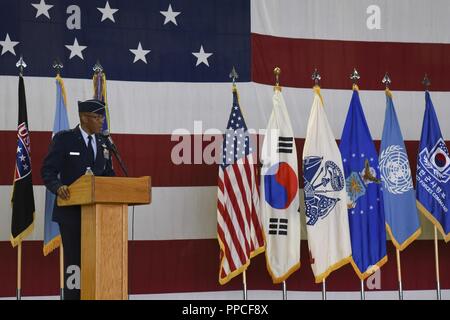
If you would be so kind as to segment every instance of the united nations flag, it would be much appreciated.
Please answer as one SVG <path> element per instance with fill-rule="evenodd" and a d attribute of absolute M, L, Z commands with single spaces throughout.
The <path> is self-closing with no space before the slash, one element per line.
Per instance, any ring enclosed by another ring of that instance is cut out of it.
<path fill-rule="evenodd" d="M 383 187 L 384 209 L 386 221 L 386 226 L 393 243 L 398 250 L 403 250 L 419 236 L 421 232 L 419 220 L 416 207 L 415 198 L 409 162 L 394 106 L 391 92 L 386 88 L 386 105 L 385 118 L 380 151 L 379 161 L 381 178 Z"/>
<path fill-rule="evenodd" d="M 417 185 L 416 190 L 417 206 L 422 213 L 434 224 L 441 233 L 447 243 L 450 239 L 450 218 L 449 214 L 450 178 L 450 158 L 448 150 L 443 139 L 432 101 L 428 90 L 425 94 L 426 103 L 419 150 L 416 175 Z"/>

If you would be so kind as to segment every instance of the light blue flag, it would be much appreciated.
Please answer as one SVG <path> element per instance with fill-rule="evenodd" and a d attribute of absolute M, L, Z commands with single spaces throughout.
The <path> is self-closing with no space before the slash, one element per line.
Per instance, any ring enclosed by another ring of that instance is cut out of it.
<path fill-rule="evenodd" d="M 419 236 L 421 232 L 420 223 L 417 211 L 416 202 L 409 161 L 394 106 L 391 93 L 387 88 L 386 93 L 386 107 L 384 124 L 379 159 L 380 171 L 383 188 L 384 209 L 386 221 L 386 227 L 393 243 L 398 250 L 403 250 Z"/>
<path fill-rule="evenodd" d="M 44 241 L 43 252 L 45 256 L 55 249 L 60 246 L 61 240 L 60 232 L 58 224 L 52 221 L 52 216 L 55 200 L 55 195 L 46 188 L 45 209 L 44 234 Z M 53 136 L 60 131 L 69 129 L 69 124 L 67 112 L 66 95 L 63 81 L 61 77 L 57 75 L 56 82 L 56 106 L 53 130 L 52 135 Z"/>
<path fill-rule="evenodd" d="M 361 280 L 365 279 L 387 262 L 385 221 L 380 176 L 378 166 L 378 157 L 362 108 L 356 84 L 355 86 L 343 131 L 339 148 L 341 152 L 346 183 L 347 197 L 347 205 L 349 221 L 352 253 L 352 265 Z"/>
<path fill-rule="evenodd" d="M 450 199 L 450 158 L 448 150 L 442 136 L 439 124 L 429 92 L 425 93 L 426 106 L 425 110 L 418 156 L 416 178 L 416 190 L 417 206 L 422 213 L 434 224 L 441 233 L 446 242 L 450 241 L 450 215 L 449 211 Z"/>

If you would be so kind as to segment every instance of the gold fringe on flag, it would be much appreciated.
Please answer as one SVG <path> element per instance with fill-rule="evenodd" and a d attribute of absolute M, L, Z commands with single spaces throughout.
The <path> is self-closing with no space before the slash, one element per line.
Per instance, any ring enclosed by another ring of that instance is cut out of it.
<path fill-rule="evenodd" d="M 373 274 L 385 264 L 388 260 L 388 256 L 386 254 L 385 256 L 363 273 L 362 274 L 358 267 L 354 261 L 353 257 L 352 257 L 350 262 L 353 268 L 360 280 L 364 280 Z"/>
<path fill-rule="evenodd" d="M 59 247 L 60 247 L 61 243 L 61 236 L 59 235 L 55 237 L 46 244 L 43 247 L 43 252 L 44 256 L 46 256 Z"/>
<path fill-rule="evenodd" d="M 56 77 L 56 82 L 57 80 L 60 85 L 64 102 L 64 105 L 67 109 L 67 103 L 66 92 L 63 80 L 62 79 L 59 74 Z"/>
<path fill-rule="evenodd" d="M 11 236 L 10 234 L 10 240 L 13 248 L 14 247 L 15 247 L 22 242 L 23 239 L 27 237 L 30 233 L 32 233 L 34 229 L 35 213 L 34 211 L 33 213 L 33 221 L 25 230 L 15 237 L 13 238 L 12 234 Z"/>

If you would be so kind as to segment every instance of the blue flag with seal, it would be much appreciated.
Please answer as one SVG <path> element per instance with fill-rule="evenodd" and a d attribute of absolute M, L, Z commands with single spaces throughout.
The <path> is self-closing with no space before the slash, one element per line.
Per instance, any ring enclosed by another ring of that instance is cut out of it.
<path fill-rule="evenodd" d="M 421 234 L 420 222 L 417 212 L 416 202 L 412 179 L 410 166 L 403 138 L 398 121 L 390 89 L 386 89 L 386 107 L 384 124 L 381 144 L 379 161 L 380 171 L 383 189 L 383 196 L 384 210 L 386 221 L 386 228 L 390 236 L 393 243 L 398 250 L 402 251 Z"/>
<path fill-rule="evenodd" d="M 346 183 L 348 212 L 352 252 L 352 265 L 361 280 L 363 280 L 379 269 L 383 264 L 387 262 L 385 222 L 380 176 L 378 165 L 378 157 L 362 108 L 359 96 L 358 87 L 354 85 L 352 98 L 343 131 L 339 148 L 341 152 Z"/>
<path fill-rule="evenodd" d="M 60 231 L 58 224 L 52 220 L 52 215 L 55 203 L 55 194 L 46 189 L 45 207 L 44 230 L 44 237 L 43 254 L 45 256 L 61 245 L 61 241 Z M 58 75 L 56 78 L 56 106 L 53 130 L 52 135 L 53 136 L 60 131 L 69 129 L 69 124 L 67 112 L 66 94 L 64 84 L 62 78 Z"/>
<path fill-rule="evenodd" d="M 434 224 L 441 233 L 447 243 L 450 239 L 450 218 L 448 210 L 449 208 L 450 184 L 450 158 L 448 150 L 442 136 L 439 124 L 429 92 L 427 91 L 425 95 L 426 104 L 423 123 L 417 163 L 416 182 L 417 180 L 416 189 L 417 206 L 422 213 Z"/>

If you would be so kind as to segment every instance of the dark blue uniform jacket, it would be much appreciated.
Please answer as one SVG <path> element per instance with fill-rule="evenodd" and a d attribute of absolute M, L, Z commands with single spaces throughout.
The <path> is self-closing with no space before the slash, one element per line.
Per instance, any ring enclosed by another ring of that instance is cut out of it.
<path fill-rule="evenodd" d="M 89 167 L 87 155 L 87 147 L 78 125 L 76 128 L 59 132 L 55 135 L 49 148 L 49 152 L 44 161 L 41 170 L 41 175 L 46 186 L 50 191 L 56 194 L 56 192 L 60 186 L 65 185 L 69 186 L 81 176 L 85 174 L 87 167 Z M 96 135 L 96 145 L 97 149 L 95 163 L 91 168 L 95 176 L 115 176 L 111 160 L 112 153 L 108 152 L 106 139 L 100 135 Z M 69 222 L 73 219 L 80 219 L 80 206 L 59 207 L 55 204 L 53 215 L 53 221 L 60 222 Z"/>

